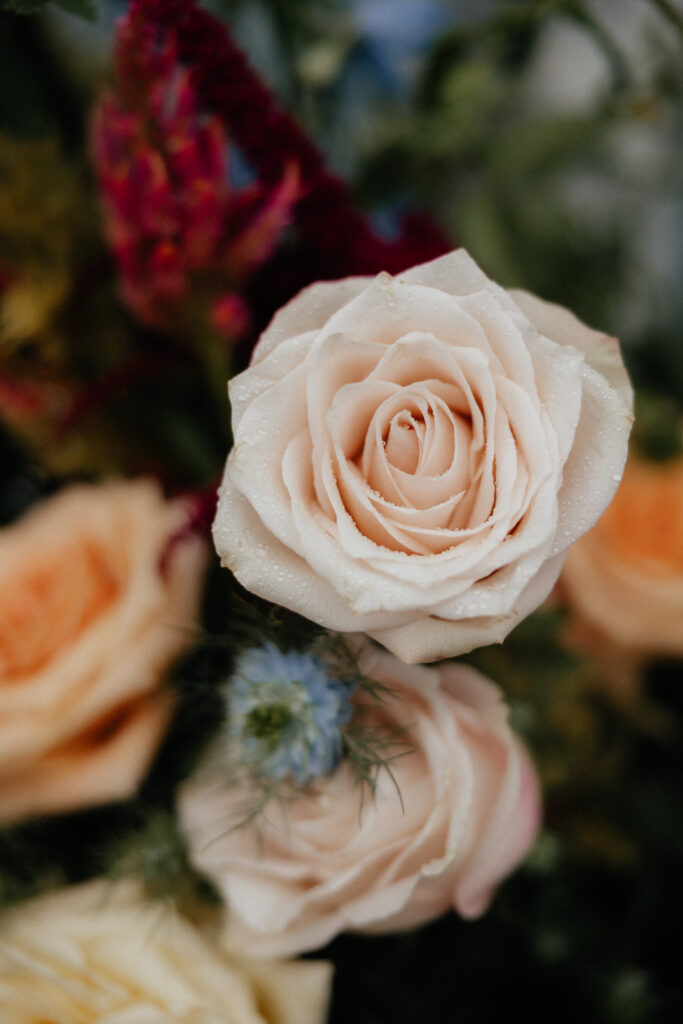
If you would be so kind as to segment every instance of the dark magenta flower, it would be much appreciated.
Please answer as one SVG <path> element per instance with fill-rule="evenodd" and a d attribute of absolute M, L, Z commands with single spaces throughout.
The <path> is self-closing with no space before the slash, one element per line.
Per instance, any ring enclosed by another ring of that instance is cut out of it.
<path fill-rule="evenodd" d="M 235 339 L 249 324 L 249 310 L 239 292 L 247 278 L 272 255 L 301 195 L 300 179 L 295 162 L 284 162 L 279 181 L 264 185 L 257 180 L 241 189 L 232 188 L 229 175 L 231 141 L 219 116 L 203 109 L 189 69 L 178 56 L 177 33 L 171 28 L 160 28 L 147 21 L 139 7 L 121 20 L 117 40 L 117 86 L 101 98 L 93 119 L 92 148 L 102 196 L 109 240 L 118 266 L 124 300 L 141 321 L 154 327 L 172 326 L 191 297 L 205 302 L 213 329 Z"/>

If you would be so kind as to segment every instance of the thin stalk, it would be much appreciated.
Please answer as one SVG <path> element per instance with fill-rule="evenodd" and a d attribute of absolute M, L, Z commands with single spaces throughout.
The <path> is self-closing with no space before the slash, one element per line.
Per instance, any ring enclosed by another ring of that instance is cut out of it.
<path fill-rule="evenodd" d="M 672 23 L 683 37 L 683 12 L 670 0 L 650 0 L 654 5 L 662 14 L 666 18 Z"/>

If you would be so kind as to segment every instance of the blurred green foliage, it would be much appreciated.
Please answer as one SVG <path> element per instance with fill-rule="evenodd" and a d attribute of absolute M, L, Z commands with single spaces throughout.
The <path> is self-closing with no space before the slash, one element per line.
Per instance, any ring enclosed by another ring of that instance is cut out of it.
<path fill-rule="evenodd" d="M 45 9 L 52 0 L 0 0 L 0 9 L 20 15 L 28 15 L 37 13 Z M 89 20 L 95 20 L 97 16 L 97 8 L 95 0 L 54 0 L 55 4 L 70 13 Z"/>
<path fill-rule="evenodd" d="M 626 357 L 638 390 L 635 442 L 650 458 L 666 458 L 681 452 L 683 395 L 682 292 L 683 178 L 680 159 L 683 119 L 683 16 L 674 0 L 632 0 L 643 20 L 634 45 L 625 46 L 618 3 L 569 0 L 524 0 L 461 5 L 442 0 L 451 25 L 421 55 L 417 76 L 394 95 L 382 94 L 360 111 L 353 86 L 363 45 L 376 56 L 362 70 L 379 66 L 378 41 L 364 38 L 353 3 L 340 0 L 217 0 L 212 4 L 247 44 L 256 31 L 253 52 L 286 103 L 334 158 L 342 151 L 359 201 L 371 212 L 422 206 L 503 285 L 524 287 L 569 306 L 593 325 L 624 337 Z M 484 649 L 466 658 L 505 687 L 514 721 L 537 759 L 546 793 L 546 826 L 525 868 L 506 884 L 485 919 L 466 923 L 451 916 L 411 934 L 382 938 L 340 937 L 326 952 L 337 966 L 331 1024 L 412 1024 L 416 1020 L 487 1024 L 515 1014 L 537 1023 L 674 1024 L 683 1019 L 683 995 L 680 986 L 683 727 L 683 673 L 678 662 L 650 664 L 642 694 L 633 702 L 615 702 L 601 683 L 601 666 L 568 650 L 561 607 L 532 615 L 501 647 Z M 67 338 L 68 370 L 111 385 L 98 412 L 83 409 L 75 431 L 81 444 L 96 435 L 103 460 L 78 450 L 80 473 L 159 471 L 176 487 L 208 485 L 217 477 L 228 443 L 223 410 L 208 401 L 202 367 L 134 325 L 116 297 L 98 222 L 85 142 L 88 109 L 42 16 L 29 20 L 16 14 L 46 7 L 44 0 L 8 0 L 0 5 L 0 182 L 0 262 L 38 263 L 45 250 L 68 282 L 41 338 Z M 220 689 L 236 639 L 253 635 L 252 613 L 216 566 L 209 585 L 207 633 L 197 651 L 180 665 L 172 683 L 181 690 L 181 711 L 138 798 L 123 805 L 0 830 L 0 904 L 103 871 L 141 873 L 158 893 L 198 892 L 173 817 L 174 791 L 224 714 Z M 0 522 L 7 523 L 54 487 L 63 466 L 40 464 L 0 435 Z M 559 33 L 568 33 L 599 71 L 592 93 L 571 108 L 542 96 Z M 18 202 L 4 172 L 27 139 L 43 157 L 23 178 L 25 206 L 36 218 L 32 235 L 10 231 Z M 269 623 L 295 643 L 311 640 L 304 624 L 289 617 Z M 140 351 L 148 360 L 127 378 L 115 376 Z M 64 0 L 62 8 L 87 16 L 88 2 Z M 37 346 L 24 356 L 42 367 L 48 349 Z M 54 202 L 46 212 L 31 197 L 51 191 Z M 215 609 L 231 607 L 230 634 Z"/>

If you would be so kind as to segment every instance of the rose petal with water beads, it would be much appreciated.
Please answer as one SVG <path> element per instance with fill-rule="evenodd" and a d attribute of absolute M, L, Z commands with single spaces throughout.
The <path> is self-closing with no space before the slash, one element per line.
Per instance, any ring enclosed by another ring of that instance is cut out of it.
<path fill-rule="evenodd" d="M 613 493 L 622 471 L 631 416 L 629 389 L 615 343 L 579 323 L 568 313 L 528 296 L 508 293 L 488 279 L 462 250 L 393 278 L 383 273 L 373 281 L 354 280 L 310 288 L 279 313 L 257 347 L 253 364 L 236 386 L 236 452 L 228 463 L 216 526 L 217 544 L 243 583 L 333 629 L 366 630 L 409 660 L 455 655 L 479 644 L 499 640 L 548 592 L 560 565 L 554 557 L 594 521 Z M 236 518 L 230 527 L 223 522 L 231 509 Z M 245 406 L 256 410 L 247 420 Z"/>
<path fill-rule="evenodd" d="M 384 351 L 384 346 L 370 344 L 366 345 L 354 345 L 343 336 L 332 336 L 317 344 L 312 353 L 306 393 L 306 405 L 308 426 L 313 448 L 312 455 L 316 497 L 327 514 L 333 515 L 326 489 L 321 478 L 321 463 L 331 457 L 331 443 L 327 422 L 328 412 L 345 392 L 347 388 L 356 388 L 359 381 L 367 381 Z M 387 382 L 376 380 L 372 392 L 359 395 L 361 402 L 360 406 L 348 420 L 347 427 L 352 433 L 350 440 L 353 445 L 360 447 L 365 430 L 365 422 L 370 420 L 375 401 L 383 401 L 394 388 L 387 387 Z"/>

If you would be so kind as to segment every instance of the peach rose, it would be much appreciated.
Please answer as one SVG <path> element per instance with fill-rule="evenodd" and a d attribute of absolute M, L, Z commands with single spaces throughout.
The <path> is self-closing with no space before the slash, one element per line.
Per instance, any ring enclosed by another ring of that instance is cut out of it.
<path fill-rule="evenodd" d="M 146 480 L 93 486 L 73 485 L 37 506 L 0 534 L 0 820 L 67 810 L 131 796 L 147 768 L 170 717 L 173 699 L 161 687 L 163 674 L 173 660 L 192 640 L 206 555 L 205 545 L 195 537 L 175 545 L 163 570 L 159 561 L 170 537 L 186 522 L 187 510 L 181 502 L 166 502 L 155 483 Z"/>
<path fill-rule="evenodd" d="M 664 464 L 647 463 L 631 456 L 615 499 L 594 528 L 570 550 L 562 576 L 563 591 L 583 622 L 597 629 L 600 635 L 623 649 L 644 654 L 683 656 L 683 458 Z"/>
<path fill-rule="evenodd" d="M 226 467 L 214 529 L 215 544 L 224 563 L 247 589 L 337 631 L 365 631 L 408 662 L 436 660 L 501 639 L 551 591 L 568 546 L 595 522 L 613 496 L 622 473 L 631 421 L 631 391 L 615 340 L 586 327 L 567 311 L 522 292 L 507 292 L 490 281 L 462 249 L 393 278 L 386 274 L 310 286 L 278 313 L 257 344 L 251 366 L 230 383 L 235 443 Z"/>
<path fill-rule="evenodd" d="M 232 828 L 244 816 L 245 791 L 209 770 L 186 783 L 180 795 L 181 824 L 188 839 L 191 859 L 218 886 L 228 905 L 226 939 L 228 946 L 257 956 L 286 955 L 321 947 L 342 930 L 382 933 L 410 928 L 454 908 L 464 917 L 474 917 L 484 912 L 498 883 L 522 860 L 535 836 L 539 821 L 539 796 L 537 779 L 526 753 L 507 723 L 507 710 L 496 687 L 468 666 L 450 663 L 440 668 L 408 667 L 385 652 L 373 651 L 362 659 L 363 672 L 394 690 L 392 698 L 370 710 L 377 723 L 391 729 L 404 728 L 412 749 L 392 763 L 395 786 L 386 771 L 380 773 L 376 794 L 360 805 L 361 792 L 355 771 L 345 760 L 332 775 L 317 782 L 311 790 L 282 805 L 280 814 L 269 806 L 256 822 Z"/>
<path fill-rule="evenodd" d="M 331 965 L 322 962 L 257 964 L 232 958 L 208 942 L 192 925 L 167 906 L 146 901 L 134 884 L 98 881 L 51 894 L 20 907 L 0 920 L 0 1007 L 3 1024 L 47 1024 L 48 1020 L 84 1024 L 323 1024 L 331 979 Z"/>

